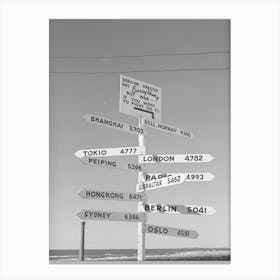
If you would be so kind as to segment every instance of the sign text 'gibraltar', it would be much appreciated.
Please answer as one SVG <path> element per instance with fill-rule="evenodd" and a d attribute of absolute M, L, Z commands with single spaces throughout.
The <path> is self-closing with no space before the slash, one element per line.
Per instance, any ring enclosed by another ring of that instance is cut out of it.
<path fill-rule="evenodd" d="M 184 173 L 178 173 L 174 176 L 171 176 L 159 179 L 140 183 L 136 185 L 136 191 L 139 192 L 143 191 L 144 190 L 151 190 L 169 186 L 174 185 L 180 184 L 184 182 L 186 177 L 186 174 Z"/>

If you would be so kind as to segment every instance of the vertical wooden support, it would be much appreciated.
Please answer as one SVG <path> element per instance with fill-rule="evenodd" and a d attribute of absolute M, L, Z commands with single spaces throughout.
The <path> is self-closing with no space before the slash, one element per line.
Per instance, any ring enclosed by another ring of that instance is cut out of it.
<path fill-rule="evenodd" d="M 137 260 L 140 261 L 144 261 L 145 259 L 145 221 L 138 223 L 138 239 L 137 256 Z M 146 198 L 145 189 L 143 192 L 144 196 L 144 200 L 140 202 L 138 202 L 138 213 L 142 212 L 143 210 Z M 144 142 L 144 135 L 138 135 L 138 141 L 139 147 L 143 147 L 145 143 Z M 138 183 L 140 183 L 145 181 L 144 177 L 143 170 L 140 172 L 139 170 L 138 175 Z M 139 128 L 143 128 L 143 117 L 139 117 Z M 138 156 L 138 165 L 140 162 L 140 156 Z"/>
<path fill-rule="evenodd" d="M 80 248 L 79 257 L 80 261 L 84 261 L 84 248 L 85 232 L 85 222 L 83 219 L 81 222 L 81 233 Z"/>

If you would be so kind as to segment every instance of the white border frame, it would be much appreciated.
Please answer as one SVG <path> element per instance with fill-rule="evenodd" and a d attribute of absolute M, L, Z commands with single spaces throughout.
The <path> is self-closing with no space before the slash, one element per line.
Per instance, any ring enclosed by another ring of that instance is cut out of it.
<path fill-rule="evenodd" d="M 0 279 L 7 279 L 185 279 L 279 279 L 279 220 L 279 48 L 279 1 L 122 1 L 1 1 L 1 194 L 1 240 Z M 232 209 L 231 214 L 232 236 L 232 261 L 230 265 L 58 265 L 49 265 L 48 253 L 48 105 L 48 18 L 231 18 L 232 61 L 231 116 L 232 153 L 231 164 L 232 169 L 231 188 Z M 30 155 L 31 150 L 38 152 L 38 156 L 34 157 Z M 39 192 L 38 200 L 34 197 Z"/>

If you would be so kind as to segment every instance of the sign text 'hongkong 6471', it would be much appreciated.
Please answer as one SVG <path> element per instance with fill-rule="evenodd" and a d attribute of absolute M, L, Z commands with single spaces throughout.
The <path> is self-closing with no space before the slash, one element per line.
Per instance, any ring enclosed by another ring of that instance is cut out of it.
<path fill-rule="evenodd" d="M 126 201 L 142 201 L 144 198 L 144 193 L 140 193 L 122 192 L 114 191 L 102 190 L 86 189 L 82 189 L 78 194 L 81 198 L 86 199 L 96 199 L 107 200 Z"/>
<path fill-rule="evenodd" d="M 120 112 L 126 114 L 138 117 L 142 116 L 160 121 L 161 119 L 161 88 L 158 87 L 123 75 L 120 75 Z"/>

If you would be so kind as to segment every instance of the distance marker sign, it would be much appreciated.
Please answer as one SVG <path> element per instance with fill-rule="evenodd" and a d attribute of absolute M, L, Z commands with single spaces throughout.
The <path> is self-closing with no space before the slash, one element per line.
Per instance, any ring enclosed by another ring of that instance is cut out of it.
<path fill-rule="evenodd" d="M 145 227 L 145 232 L 148 233 L 161 235 L 168 236 L 172 236 L 179 237 L 196 239 L 199 235 L 196 231 L 184 229 L 176 228 L 161 226 L 146 224 Z"/>
<path fill-rule="evenodd" d="M 186 175 L 185 180 L 185 182 L 189 182 L 191 181 L 195 182 L 204 181 L 210 181 L 216 177 L 213 174 L 209 173 L 183 173 L 184 174 Z M 182 173 L 145 173 L 145 180 L 148 181 L 157 180 L 159 179 L 182 174 Z"/>
<path fill-rule="evenodd" d="M 142 166 L 138 164 L 132 163 L 121 163 L 115 160 L 106 160 L 101 158 L 97 158 L 85 157 L 79 160 L 86 165 L 90 165 L 92 166 L 108 168 L 119 169 L 127 170 L 132 171 L 137 171 L 137 172 L 142 170 Z"/>
<path fill-rule="evenodd" d="M 139 135 L 143 135 L 144 134 L 144 130 L 143 129 L 133 125 L 117 121 L 112 120 L 107 118 L 102 117 L 91 114 L 87 114 L 82 117 L 84 118 L 86 122 L 96 124 L 102 126 L 108 127 L 113 129 Z"/>
<path fill-rule="evenodd" d="M 160 178 L 162 179 L 153 180 L 145 182 L 140 183 L 136 185 L 136 190 L 137 192 L 141 192 L 145 190 L 151 190 L 169 186 L 174 185 L 180 184 L 184 182 L 186 178 L 187 175 L 184 173 L 176 173 L 175 177 L 174 175 L 168 177 Z"/>
<path fill-rule="evenodd" d="M 139 163 L 191 163 L 208 162 L 212 161 L 214 159 L 211 155 L 207 154 L 180 154 L 168 155 L 163 154 L 159 155 L 140 155 L 139 158 Z"/>
<path fill-rule="evenodd" d="M 143 121 L 143 125 L 149 127 L 166 132 L 173 134 L 175 134 L 186 138 L 190 138 L 194 136 L 192 134 L 190 131 L 183 129 L 178 128 L 165 124 L 157 122 L 153 120 L 149 120 L 145 119 Z"/>
<path fill-rule="evenodd" d="M 144 198 L 144 194 L 140 193 L 121 192 L 111 191 L 105 191 L 89 189 L 82 189 L 78 194 L 81 198 L 86 199 L 95 199 L 108 200 L 127 201 L 142 201 Z"/>
<path fill-rule="evenodd" d="M 193 205 L 178 205 L 160 204 L 156 204 L 146 203 L 143 207 L 144 212 L 165 213 L 185 214 L 200 215 L 211 215 L 215 213 L 216 211 L 213 207 L 209 206 Z"/>
<path fill-rule="evenodd" d="M 160 121 L 161 119 L 161 88 L 158 87 L 123 75 L 120 75 L 120 112 L 126 114 L 138 117 L 142 116 Z"/>
<path fill-rule="evenodd" d="M 134 222 L 140 222 L 145 221 L 146 218 L 145 213 L 138 213 L 120 212 L 116 212 L 97 210 L 92 210 L 84 209 L 77 213 L 77 216 L 82 219 L 101 220 L 115 221 Z"/>
<path fill-rule="evenodd" d="M 90 157 L 94 157 L 94 158 L 98 157 L 117 156 L 121 156 L 136 155 L 145 154 L 145 148 L 144 146 L 140 147 L 136 146 L 138 147 L 132 147 L 112 148 L 101 148 L 95 149 L 77 150 L 79 151 L 75 152 L 75 156 L 79 158 Z"/>

